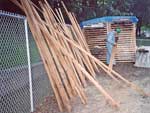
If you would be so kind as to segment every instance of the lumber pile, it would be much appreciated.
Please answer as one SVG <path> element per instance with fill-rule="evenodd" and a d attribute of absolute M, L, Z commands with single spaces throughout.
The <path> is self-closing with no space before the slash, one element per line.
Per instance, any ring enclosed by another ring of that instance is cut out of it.
<path fill-rule="evenodd" d="M 65 23 L 61 9 L 57 9 L 53 10 L 47 2 L 46 0 L 41 2 L 39 2 L 39 6 L 37 6 L 29 0 L 10 0 L 23 10 L 25 13 L 32 33 L 36 42 L 38 48 L 46 70 L 48 76 L 56 98 L 60 111 L 65 111 L 63 110 L 71 111 L 72 108 L 71 103 L 75 97 L 79 96 L 83 104 L 87 104 L 87 99 L 86 94 L 84 89 L 87 85 L 87 80 L 94 84 L 95 86 L 112 106 L 118 107 L 119 103 L 112 98 L 101 85 L 96 79 L 96 72 L 98 72 L 100 68 L 104 70 L 111 78 L 117 82 L 122 82 L 126 84 L 133 89 L 143 95 L 147 95 L 143 90 L 134 84 L 127 80 L 118 73 L 111 69 L 103 63 L 93 56 L 91 54 L 87 44 L 84 36 L 80 28 L 74 15 L 68 11 L 63 2 L 62 4 L 64 9 L 71 23 L 72 24 L 68 27 Z"/>
<path fill-rule="evenodd" d="M 86 37 L 86 40 L 89 48 L 92 54 L 93 55 L 97 58 L 101 60 L 102 61 L 106 61 L 106 53 L 107 49 L 106 48 L 106 44 L 105 40 L 107 36 L 107 30 L 106 25 L 105 23 L 104 27 L 95 28 L 91 27 L 88 27 L 84 28 L 84 30 L 83 31 Z M 101 48 L 96 48 L 96 47 L 100 47 Z"/>
<path fill-rule="evenodd" d="M 119 38 L 117 46 L 117 53 L 115 57 L 116 61 L 119 62 L 133 62 L 135 61 L 136 45 L 136 40 L 135 31 L 136 27 L 134 23 L 126 21 L 118 23 L 114 22 L 108 24 L 110 24 L 110 29 L 108 30 L 112 30 L 118 27 L 122 28 L 121 29 L 121 33 L 119 34 Z M 89 48 L 94 56 L 102 61 L 106 61 L 106 42 L 104 40 L 107 36 L 107 28 L 108 26 L 105 22 L 105 26 L 101 28 L 95 28 L 87 27 L 83 30 L 86 37 L 87 42 L 89 46 Z M 99 46 L 100 47 L 99 52 L 96 53 L 92 52 L 95 48 L 95 46 Z M 103 53 L 105 54 L 100 54 Z"/>

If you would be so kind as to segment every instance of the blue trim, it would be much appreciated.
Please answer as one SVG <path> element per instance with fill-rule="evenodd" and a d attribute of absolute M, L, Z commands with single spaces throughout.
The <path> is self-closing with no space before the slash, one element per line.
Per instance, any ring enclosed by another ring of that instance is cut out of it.
<path fill-rule="evenodd" d="M 80 23 L 81 28 L 82 27 L 95 24 L 100 23 L 111 22 L 116 21 L 122 19 L 127 19 L 133 23 L 137 23 L 138 22 L 138 18 L 135 16 L 109 16 L 105 17 L 97 18 L 93 19 L 84 21 Z"/>

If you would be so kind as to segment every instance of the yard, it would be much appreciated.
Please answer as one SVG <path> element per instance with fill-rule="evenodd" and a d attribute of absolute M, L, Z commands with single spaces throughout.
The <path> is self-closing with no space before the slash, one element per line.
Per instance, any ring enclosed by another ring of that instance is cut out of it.
<path fill-rule="evenodd" d="M 84 105 L 77 99 L 76 103 L 72 103 L 75 104 L 75 105 L 71 113 L 149 113 L 150 109 L 150 97 L 146 97 L 146 98 L 139 95 L 139 94 L 128 87 L 126 86 L 120 86 L 111 79 L 109 77 L 105 76 L 106 74 L 102 72 L 103 73 L 98 74 L 97 77 L 99 81 L 104 87 L 112 96 L 116 100 L 120 102 L 120 107 L 119 109 L 115 109 L 110 106 L 106 103 L 106 101 L 102 95 L 97 90 L 94 86 L 89 83 L 89 87 L 86 88 L 87 95 L 88 99 L 88 104 L 86 105 Z M 146 92 L 150 93 L 150 73 L 150 69 L 138 68 L 134 67 L 132 63 L 119 63 L 114 67 L 117 72 L 118 72 L 125 76 L 124 77 L 138 85 L 143 88 Z M 54 96 L 48 96 L 50 97 L 46 97 L 43 103 L 39 106 L 37 106 L 36 111 L 33 113 L 60 113 L 58 109 L 56 101 Z"/>
<path fill-rule="evenodd" d="M 145 46 L 150 46 L 150 23 L 149 19 L 150 5 L 150 1 L 136 0 L 128 0 L 124 1 L 118 0 L 69 0 L 70 2 L 63 0 L 47 0 L 39 2 L 32 0 L 1 0 L 0 5 L 0 48 L 1 52 L 0 59 L 0 109 L 0 113 L 150 113 L 150 68 L 139 68 L 134 66 L 135 58 L 138 59 L 137 53 L 140 52 L 142 53 L 139 58 L 141 60 L 140 65 L 148 63 L 150 65 L 150 50 L 146 50 L 138 47 Z M 113 49 L 117 47 L 117 56 L 115 51 L 111 51 L 111 57 L 114 53 L 117 63 L 112 70 L 111 65 L 113 62 L 113 58 L 111 58 L 109 67 L 102 63 L 106 61 L 106 52 L 109 50 L 106 45 L 112 45 Z M 109 33 L 113 33 L 112 39 L 114 43 L 109 42 Z M 118 83 L 114 81 L 117 76 L 123 83 Z M 136 89 L 136 85 L 140 87 L 144 90 Z M 110 105 L 118 105 L 119 102 L 119 107 L 116 108 Z M 144 95 L 141 95 L 137 92 L 140 92 Z M 95 50 L 93 54 L 91 50 Z M 129 62 L 127 63 L 119 63 L 121 62 Z M 149 96 L 145 96 L 146 92 Z M 101 72 L 97 73 L 98 69 Z M 82 104 L 87 102 L 87 105 Z M 83 86 L 87 86 L 84 89 Z M 86 99 L 87 96 L 88 102 Z"/>

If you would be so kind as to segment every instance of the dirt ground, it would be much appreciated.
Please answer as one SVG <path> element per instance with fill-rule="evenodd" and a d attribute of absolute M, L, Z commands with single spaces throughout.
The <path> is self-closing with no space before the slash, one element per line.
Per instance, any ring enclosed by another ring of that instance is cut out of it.
<path fill-rule="evenodd" d="M 150 97 L 143 97 L 141 96 L 136 92 L 130 88 L 124 85 L 123 87 L 117 84 L 117 83 L 107 76 L 106 77 L 106 73 L 103 72 L 99 73 L 97 77 L 102 86 L 103 86 L 116 101 L 120 102 L 120 107 L 117 109 L 113 108 L 109 105 L 107 104 L 105 99 L 97 89 L 90 83 L 89 82 L 89 86 L 86 89 L 85 88 L 88 99 L 88 103 L 87 105 L 83 105 L 78 97 L 73 105 L 73 108 L 71 113 L 150 113 Z M 138 68 L 134 67 L 132 63 L 120 63 L 115 66 L 114 69 L 121 74 L 126 78 L 134 83 L 138 85 L 150 94 L 150 69 Z M 39 106 L 37 108 L 35 112 L 33 113 L 60 113 L 54 96 L 50 96 L 52 97 L 47 97 L 43 103 Z"/>

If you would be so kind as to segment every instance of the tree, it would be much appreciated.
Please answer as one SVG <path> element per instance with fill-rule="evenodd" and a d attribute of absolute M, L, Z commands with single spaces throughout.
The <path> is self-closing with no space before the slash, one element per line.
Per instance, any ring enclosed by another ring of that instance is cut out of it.
<path fill-rule="evenodd" d="M 138 17 L 139 21 L 137 25 L 137 34 L 140 35 L 141 33 L 141 26 L 144 25 L 149 25 L 150 23 L 150 18 L 149 20 L 150 14 L 150 1 L 148 0 L 134 0 L 134 3 L 133 10 L 132 10 L 135 16 L 136 15 Z"/>
<path fill-rule="evenodd" d="M 139 21 L 137 27 L 137 33 L 140 34 L 142 24 L 143 25 L 149 25 L 150 23 L 150 18 L 149 20 L 150 14 L 150 0 L 63 0 L 69 10 L 75 13 L 79 22 L 81 22 L 81 21 L 93 18 L 105 16 L 124 15 L 134 15 L 138 17 Z M 57 1 L 55 0 L 49 0 L 51 3 L 55 1 Z M 59 1 L 61 0 L 57 0 L 58 2 Z"/>

